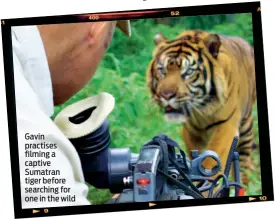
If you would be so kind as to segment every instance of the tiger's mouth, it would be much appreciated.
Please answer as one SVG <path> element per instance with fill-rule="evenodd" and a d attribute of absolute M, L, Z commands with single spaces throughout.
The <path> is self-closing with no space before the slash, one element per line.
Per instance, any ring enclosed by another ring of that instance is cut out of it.
<path fill-rule="evenodd" d="M 183 111 L 180 109 L 173 108 L 173 107 L 169 105 L 164 108 L 165 113 L 176 113 L 183 114 Z"/>
<path fill-rule="evenodd" d="M 177 109 L 172 107 L 172 106 L 169 105 L 164 108 L 164 116 L 166 121 L 170 123 L 181 123 L 186 122 L 187 118 L 187 117 L 182 109 Z"/>
<path fill-rule="evenodd" d="M 188 116 L 189 111 L 186 111 L 186 103 L 184 103 L 180 104 L 177 100 L 176 98 L 171 98 L 168 100 L 163 97 L 160 97 L 159 102 L 159 104 L 162 109 L 164 113 L 164 117 L 167 122 L 172 123 L 182 123 L 186 121 Z"/>

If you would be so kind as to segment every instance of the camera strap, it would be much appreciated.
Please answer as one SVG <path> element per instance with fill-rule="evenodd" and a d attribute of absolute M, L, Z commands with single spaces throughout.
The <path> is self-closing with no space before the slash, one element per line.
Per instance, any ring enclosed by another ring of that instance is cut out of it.
<path fill-rule="evenodd" d="M 167 136 L 162 134 L 159 135 L 154 137 L 153 140 L 144 145 L 144 147 L 153 145 L 157 145 L 160 146 L 162 153 L 162 161 L 157 171 L 167 179 L 177 186 L 182 189 L 186 192 L 186 194 L 193 196 L 195 198 L 202 198 L 201 194 L 192 182 L 184 172 L 180 166 L 176 161 L 176 157 L 175 148 L 178 148 L 183 158 L 183 163 L 185 167 L 184 167 L 189 173 L 189 170 L 186 159 L 186 156 L 184 152 L 175 141 L 174 141 Z M 173 178 L 169 176 L 168 171 L 169 160 L 172 163 L 179 172 L 187 181 L 189 185 L 190 186 L 188 186 Z M 162 181 L 161 189 L 164 185 L 165 181 Z M 167 194 L 163 194 L 164 196 Z"/>
<path fill-rule="evenodd" d="M 185 152 L 181 149 L 177 142 L 176 142 L 170 138 L 166 135 L 162 134 L 160 134 L 156 136 L 151 141 L 144 145 L 144 146 L 154 144 L 160 145 L 161 143 L 162 145 L 161 141 L 165 142 L 165 143 L 167 146 L 168 150 L 168 154 L 174 159 L 176 159 L 176 154 L 175 149 L 176 147 L 179 151 L 182 157 L 183 161 L 183 168 L 187 171 L 189 172 L 189 168 L 187 163 L 186 156 Z"/>

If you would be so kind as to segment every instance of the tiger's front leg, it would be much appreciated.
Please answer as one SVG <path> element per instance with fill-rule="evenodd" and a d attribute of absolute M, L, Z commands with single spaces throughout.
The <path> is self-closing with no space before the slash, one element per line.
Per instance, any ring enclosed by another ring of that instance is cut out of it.
<path fill-rule="evenodd" d="M 238 136 L 239 134 L 238 127 L 234 121 L 228 121 L 222 124 L 221 124 L 216 127 L 214 127 L 209 141 L 205 149 L 206 150 L 211 150 L 217 153 L 220 159 L 222 168 L 219 174 L 224 173 L 229 153 L 234 137 Z M 212 159 L 206 159 L 203 163 L 204 168 L 208 169 L 212 169 L 215 165 L 217 163 Z"/>
<path fill-rule="evenodd" d="M 191 151 L 194 150 L 199 150 L 203 143 L 201 138 L 190 133 L 186 127 L 183 127 L 183 129 L 182 133 L 184 142 L 186 146 L 187 152 L 190 159 L 191 159 Z"/>
<path fill-rule="evenodd" d="M 183 138 L 187 148 L 188 153 L 190 158 L 191 150 L 198 150 L 202 152 L 206 150 L 211 150 L 217 153 L 219 157 L 221 162 L 222 168 L 219 174 L 224 172 L 225 167 L 231 146 L 234 137 L 239 136 L 238 123 L 238 119 L 231 118 L 231 119 L 223 123 L 216 126 L 212 127 L 212 130 L 208 130 L 200 133 L 200 137 L 192 134 L 185 128 L 183 128 Z M 203 164 L 206 169 L 211 169 L 217 163 L 212 159 L 205 159 Z M 207 135 L 209 141 L 205 142 L 201 139 Z M 205 132 L 207 131 L 211 134 Z"/>
<path fill-rule="evenodd" d="M 238 134 L 238 129 L 236 125 L 231 121 L 229 121 L 225 123 L 220 125 L 219 126 L 214 128 L 213 133 L 209 142 L 206 148 L 206 150 L 211 150 L 217 153 L 220 159 L 221 165 L 221 171 L 220 171 L 215 175 L 211 178 L 216 178 L 218 175 L 223 174 L 225 170 L 228 157 L 234 137 L 239 135 Z M 206 158 L 203 162 L 202 165 L 203 165 L 205 169 L 211 169 L 216 165 L 216 161 L 210 158 Z M 220 185 L 213 190 L 213 195 L 217 192 L 220 187 Z"/>
<path fill-rule="evenodd" d="M 210 134 L 205 132 L 206 133 L 201 133 L 201 136 L 206 135 L 208 135 L 209 140 L 203 150 L 211 150 L 217 153 L 220 159 L 222 168 L 220 172 L 212 178 L 216 178 L 218 174 L 219 175 L 223 173 L 225 169 L 227 160 L 231 146 L 234 137 L 239 135 L 238 126 L 238 124 L 237 115 L 236 118 L 232 118 L 223 123 L 216 126 L 212 127 L 212 130 L 206 130 L 211 133 Z M 212 169 L 216 164 L 216 162 L 212 159 L 210 158 L 203 161 L 203 165 L 205 169 Z M 196 145 L 197 148 L 194 148 L 194 145 L 192 146 L 192 141 L 189 140 L 195 140 L 189 135 L 185 134 L 184 137 L 188 137 L 186 142 L 188 150 L 200 149 L 199 145 Z M 217 191 L 217 187 L 214 191 L 215 192 Z M 193 143 L 197 144 L 194 141 L 193 142 Z"/>

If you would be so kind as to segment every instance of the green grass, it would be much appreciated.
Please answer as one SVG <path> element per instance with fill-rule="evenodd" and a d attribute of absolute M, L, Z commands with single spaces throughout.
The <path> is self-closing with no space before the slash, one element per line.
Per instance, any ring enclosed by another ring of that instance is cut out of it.
<path fill-rule="evenodd" d="M 132 152 L 139 152 L 142 145 L 150 140 L 157 134 L 164 133 L 179 143 L 184 150 L 184 144 L 181 135 L 182 126 L 169 124 L 164 121 L 163 115 L 159 108 L 152 103 L 145 82 L 145 73 L 152 55 L 154 45 L 152 39 L 157 32 L 161 32 L 169 38 L 172 39 L 184 30 L 184 26 L 192 26 L 197 18 L 191 17 L 178 20 L 171 19 L 172 26 L 157 24 L 153 19 L 145 20 L 137 20 L 132 23 L 132 38 L 125 37 L 120 31 L 116 30 L 110 47 L 102 61 L 95 75 L 89 83 L 79 92 L 63 105 L 55 108 L 55 115 L 66 106 L 84 98 L 95 95 L 101 92 L 106 92 L 110 93 L 115 97 L 116 103 L 115 108 L 108 118 L 110 122 L 110 130 L 112 139 L 111 148 L 129 147 Z M 212 31 L 216 31 L 223 34 L 239 36 L 244 38 L 253 44 L 253 39 L 251 21 L 251 15 L 247 14 L 241 14 L 235 16 L 235 23 L 213 23 L 212 26 L 209 22 L 213 20 L 213 17 L 209 18 L 208 23 L 205 28 L 201 27 L 200 28 Z M 259 152 L 255 151 L 253 155 L 253 160 L 255 164 L 255 170 L 249 173 L 251 182 L 247 189 L 247 195 L 261 195 L 260 161 Z M 98 190 L 90 186 L 90 190 L 88 198 L 93 201 L 93 204 L 103 204 L 113 195 L 107 190 Z M 256 105 L 253 111 L 254 121 L 255 142 L 258 143 L 258 130 L 257 109 Z M 198 24 L 202 25 L 201 20 Z"/>

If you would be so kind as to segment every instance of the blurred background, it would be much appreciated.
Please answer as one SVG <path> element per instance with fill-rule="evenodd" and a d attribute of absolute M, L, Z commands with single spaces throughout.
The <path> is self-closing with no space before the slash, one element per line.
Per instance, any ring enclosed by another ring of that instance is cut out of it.
<path fill-rule="evenodd" d="M 115 33 L 109 49 L 103 59 L 95 75 L 86 87 L 85 87 L 68 101 L 64 104 L 55 108 L 55 115 L 66 106 L 84 98 L 95 95 L 101 92 L 106 92 L 110 93 L 115 97 L 116 103 L 115 108 L 108 118 L 110 122 L 110 128 L 112 140 L 111 147 L 129 147 L 132 152 L 139 152 L 140 148 L 157 134 L 164 133 L 178 142 L 183 149 L 185 148 L 181 135 L 182 125 L 169 124 L 165 122 L 163 115 L 159 108 L 152 103 L 149 92 L 146 87 L 145 78 L 146 71 L 152 56 L 154 45 L 153 39 L 156 33 L 160 32 L 164 34 L 167 38 L 171 40 L 185 30 L 190 29 L 200 29 L 226 35 L 237 36 L 244 38 L 253 46 L 252 18 L 251 14 L 225 14 L 221 15 L 197 16 L 131 20 L 132 36 L 129 38 L 125 36 L 117 29 Z M 255 170 L 249 173 L 251 183 L 247 189 L 247 195 L 261 195 L 261 182 L 258 149 L 253 154 L 253 160 L 255 164 Z M 90 186 L 89 199 L 95 204 L 101 204 L 106 203 L 108 199 L 112 197 L 108 190 L 98 190 Z M 253 109 L 254 121 L 255 142 L 258 144 L 258 130 L 257 105 Z"/>

